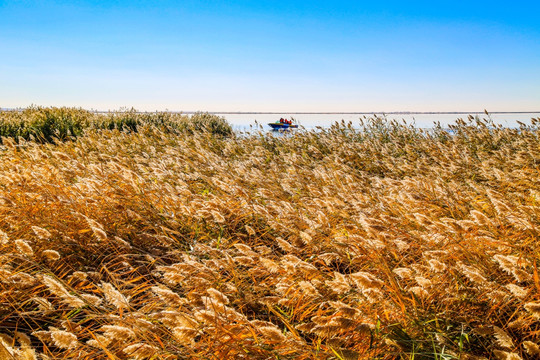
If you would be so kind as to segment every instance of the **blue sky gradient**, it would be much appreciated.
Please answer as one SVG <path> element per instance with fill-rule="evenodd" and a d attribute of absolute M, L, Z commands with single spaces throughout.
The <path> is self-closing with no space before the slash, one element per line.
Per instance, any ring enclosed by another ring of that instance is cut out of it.
<path fill-rule="evenodd" d="M 276 111 L 478 111 L 486 108 L 491 111 L 539 111 L 540 104 L 540 3 L 533 1 L 498 2 L 494 1 L 418 1 L 414 2 L 392 1 L 142 1 L 0 1 L 0 107 L 23 107 L 32 104 L 77 106 L 104 110 L 130 106 L 141 110 Z"/>

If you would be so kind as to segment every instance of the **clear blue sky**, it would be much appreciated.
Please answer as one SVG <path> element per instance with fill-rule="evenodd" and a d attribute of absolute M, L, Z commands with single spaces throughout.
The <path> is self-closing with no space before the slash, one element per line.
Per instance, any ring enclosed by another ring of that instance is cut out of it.
<path fill-rule="evenodd" d="M 268 111 L 447 111 L 462 110 L 518 111 L 540 110 L 540 3 L 536 1 L 317 1 L 272 0 L 240 1 L 0 1 L 0 107 L 23 107 L 32 104 L 78 106 L 97 109 L 115 109 L 129 105 L 141 110 Z"/>

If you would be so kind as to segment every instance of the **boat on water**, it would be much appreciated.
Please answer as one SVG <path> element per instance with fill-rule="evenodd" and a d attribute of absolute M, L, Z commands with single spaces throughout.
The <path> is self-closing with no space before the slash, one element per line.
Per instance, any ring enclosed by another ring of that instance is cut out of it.
<path fill-rule="evenodd" d="M 297 124 L 295 119 L 293 118 L 290 120 L 285 119 L 281 118 L 281 119 L 273 123 L 268 123 L 269 126 L 274 130 L 284 130 L 298 128 L 298 124 Z"/>

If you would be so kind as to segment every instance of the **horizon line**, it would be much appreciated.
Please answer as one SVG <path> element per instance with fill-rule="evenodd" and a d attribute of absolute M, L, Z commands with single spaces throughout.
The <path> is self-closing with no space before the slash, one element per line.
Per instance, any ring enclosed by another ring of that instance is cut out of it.
<path fill-rule="evenodd" d="M 184 114 L 207 113 L 216 115 L 217 114 L 244 114 L 248 115 L 253 114 L 267 114 L 271 115 L 288 114 L 311 115 L 317 114 L 328 115 L 339 115 L 343 114 L 358 115 L 366 115 L 387 114 L 392 115 L 441 114 L 447 114 L 451 115 L 460 114 L 486 114 L 486 110 L 476 111 L 387 111 L 369 111 L 347 112 L 326 112 L 304 111 L 228 111 L 201 111 L 203 110 L 191 111 L 166 110 L 140 111 L 133 108 L 129 109 L 125 108 L 121 108 L 117 110 L 107 110 L 85 109 L 81 107 L 66 107 L 69 108 L 77 108 L 92 112 L 98 113 L 127 112 L 133 110 L 137 113 L 157 113 L 162 112 L 176 114 Z M 540 111 L 497 111 L 491 112 L 487 111 L 487 115 L 492 114 L 517 114 L 540 113 Z M 0 111 L 24 111 L 30 107 L 18 108 L 0 108 Z"/>

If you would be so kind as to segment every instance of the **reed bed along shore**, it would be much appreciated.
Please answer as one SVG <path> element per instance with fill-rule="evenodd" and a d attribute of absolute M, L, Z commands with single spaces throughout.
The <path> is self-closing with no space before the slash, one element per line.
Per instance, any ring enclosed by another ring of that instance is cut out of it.
<path fill-rule="evenodd" d="M 263 133 L 224 137 L 205 132 L 171 131 L 153 123 L 138 123 L 137 132 L 88 128 L 68 141 L 37 142 L 3 137 L 0 160 L 0 359 L 510 359 L 537 359 L 540 355 L 540 282 L 539 273 L 540 165 L 539 118 L 518 129 L 499 128 L 484 120 L 458 120 L 449 132 L 439 128 L 425 131 L 383 119 L 369 119 L 358 130 L 344 123 L 317 131 L 302 131 L 286 136 L 274 136 Z"/>
<path fill-rule="evenodd" d="M 0 138 L 9 137 L 17 140 L 32 140 L 38 142 L 56 142 L 75 138 L 84 134 L 86 130 L 96 129 L 101 130 L 106 129 L 110 130 L 117 129 L 123 131 L 132 131 L 136 132 L 141 125 L 152 125 L 167 133 L 185 133 L 192 134 L 197 131 L 205 130 L 217 136 L 228 136 L 232 134 L 232 128 L 223 118 L 212 114 L 199 112 L 190 116 L 177 113 L 164 112 L 146 113 L 137 112 L 134 108 L 117 111 L 106 112 L 97 112 L 74 108 L 47 108 L 35 106 L 23 109 L 10 111 L 0 111 Z"/>

